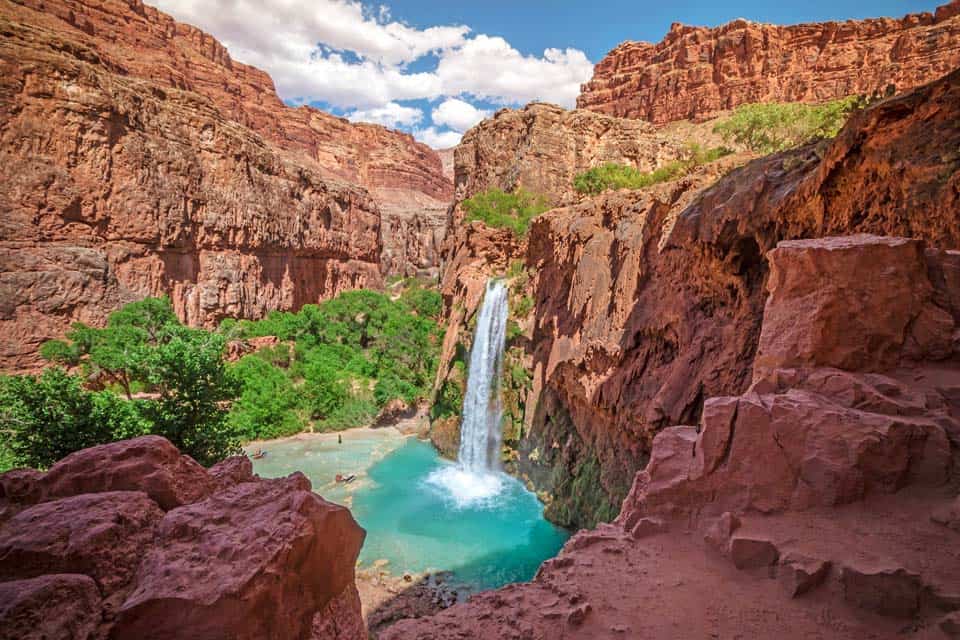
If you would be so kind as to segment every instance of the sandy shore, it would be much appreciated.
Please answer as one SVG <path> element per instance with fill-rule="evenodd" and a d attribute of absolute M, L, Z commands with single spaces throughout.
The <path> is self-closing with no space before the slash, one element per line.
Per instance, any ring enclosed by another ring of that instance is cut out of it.
<path fill-rule="evenodd" d="M 426 437 L 429 429 L 429 423 L 425 411 L 422 411 L 415 416 L 401 420 L 393 425 L 378 427 L 369 426 L 352 428 L 340 431 L 320 432 L 307 431 L 282 438 L 251 441 L 243 446 L 244 451 L 248 454 L 261 448 L 265 449 L 271 444 L 302 440 L 335 441 L 341 436 L 343 440 L 360 439 L 374 435 L 407 437 L 411 436 Z"/>

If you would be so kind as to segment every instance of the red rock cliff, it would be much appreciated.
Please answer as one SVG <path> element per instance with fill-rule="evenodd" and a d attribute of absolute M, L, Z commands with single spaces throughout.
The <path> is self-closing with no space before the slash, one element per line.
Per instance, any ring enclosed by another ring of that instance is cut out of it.
<path fill-rule="evenodd" d="M 401 230 L 381 240 L 381 215 L 402 205 L 409 218 L 436 218 L 452 188 L 436 153 L 409 136 L 374 125 L 356 125 L 309 107 L 289 108 L 280 101 L 267 74 L 232 60 L 216 39 L 138 2 L 14 2 L 0 3 L 0 184 L 0 370 L 35 366 L 37 345 L 60 334 L 74 321 L 97 323 L 121 303 L 148 295 L 169 294 L 179 315 L 190 324 L 210 325 L 227 316 L 258 317 L 272 309 L 294 309 L 354 287 L 379 286 L 384 242 L 402 246 L 388 268 L 403 270 L 412 258 L 429 263 L 435 256 L 418 257 L 419 245 Z"/>
<path fill-rule="evenodd" d="M 693 27 L 675 24 L 660 43 L 626 42 L 613 49 L 595 68 L 593 80 L 583 85 L 576 106 L 616 116 L 643 119 L 659 124 L 682 119 L 703 119 L 745 103 L 768 102 L 820 102 L 855 94 L 885 93 L 891 85 L 898 92 L 932 81 L 960 65 L 960 2 L 955 0 L 932 13 L 911 14 L 900 19 L 882 18 L 868 20 L 777 26 L 737 20 L 716 28 Z"/>
<path fill-rule="evenodd" d="M 452 254 L 444 273 L 443 290 L 453 325 L 466 325 L 479 297 L 480 283 L 489 275 L 505 273 L 511 260 L 523 260 L 528 276 L 519 293 L 533 299 L 529 318 L 516 318 L 525 335 L 514 341 L 533 377 L 519 412 L 524 425 L 518 443 L 517 470 L 554 498 L 547 515 L 574 526 L 613 516 L 636 471 L 646 463 L 655 434 L 672 425 L 697 423 L 708 397 L 741 394 L 751 383 L 770 267 L 764 255 L 780 241 L 864 232 L 919 238 L 944 249 L 960 248 L 960 165 L 955 151 L 960 141 L 960 71 L 910 93 L 879 103 L 853 118 L 834 141 L 760 159 L 731 171 L 724 158 L 681 179 L 640 191 L 610 193 L 548 212 L 535 219 L 524 243 L 509 247 L 464 226 L 451 236 Z M 444 353 L 454 354 L 458 330 L 450 329 Z M 574 487 L 603 487 L 599 494 L 586 496 Z"/>

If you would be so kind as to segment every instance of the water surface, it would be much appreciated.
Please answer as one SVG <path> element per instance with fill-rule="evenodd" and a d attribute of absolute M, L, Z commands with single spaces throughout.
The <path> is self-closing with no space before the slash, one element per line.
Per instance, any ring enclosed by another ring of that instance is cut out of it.
<path fill-rule="evenodd" d="M 496 471 L 481 477 L 457 475 L 462 471 L 455 464 L 441 459 L 429 443 L 403 437 L 393 430 L 377 430 L 348 435 L 339 446 L 335 436 L 307 437 L 264 444 L 268 457 L 254 461 L 255 471 L 266 477 L 284 476 L 298 469 L 310 478 L 316 491 L 329 500 L 350 506 L 355 517 L 368 534 L 359 558 L 363 566 L 382 559 L 389 561 L 385 568 L 395 574 L 453 570 L 455 582 L 474 588 L 494 588 L 512 582 L 530 580 L 541 562 L 556 554 L 569 534 L 543 519 L 541 503 L 518 480 Z M 348 486 L 331 482 L 336 473 L 357 473 L 359 478 Z"/>

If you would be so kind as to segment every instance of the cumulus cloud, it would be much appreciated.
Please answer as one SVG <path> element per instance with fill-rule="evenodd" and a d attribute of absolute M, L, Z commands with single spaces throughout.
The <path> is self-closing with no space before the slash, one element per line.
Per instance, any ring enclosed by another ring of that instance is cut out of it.
<path fill-rule="evenodd" d="M 581 83 L 591 78 L 592 65 L 581 50 L 547 48 L 541 56 L 524 55 L 502 38 L 472 33 L 467 25 L 447 25 L 418 29 L 393 18 L 387 5 L 368 5 L 356 0 L 271 0 L 269 8 L 256 0 L 152 0 L 160 8 L 181 21 L 198 26 L 223 41 L 234 58 L 269 72 L 281 97 L 296 103 L 321 102 L 347 112 L 348 117 L 411 128 L 423 121 L 397 102 L 407 100 L 448 98 L 431 112 L 435 126 L 418 128 L 421 137 L 448 142 L 488 114 L 468 102 L 471 96 L 504 105 L 543 100 L 573 107 Z M 413 71 L 409 67 L 415 61 L 429 61 Z"/>
<path fill-rule="evenodd" d="M 437 26 L 420 30 L 390 19 L 389 8 L 366 9 L 363 4 L 354 0 L 313 0 L 308 3 L 297 0 L 271 0 L 268 7 L 260 0 L 156 0 L 155 5 L 179 19 L 201 27 L 228 43 L 250 49 L 274 57 L 283 57 L 292 49 L 314 49 L 319 42 L 334 50 L 354 52 L 360 58 L 388 65 L 405 64 L 432 52 L 462 44 L 470 30 L 467 26 Z"/>
<path fill-rule="evenodd" d="M 465 92 L 501 103 L 523 103 L 535 100 L 552 102 L 568 108 L 574 106 L 580 85 L 591 77 L 593 67 L 583 52 L 575 49 L 547 49 L 541 57 L 523 55 L 502 38 L 481 35 L 465 42 L 463 46 L 446 52 L 439 62 L 436 72 L 442 83 L 444 95 L 454 95 Z"/>
<path fill-rule="evenodd" d="M 416 139 L 435 149 L 445 149 L 453 147 L 459 143 L 463 133 L 448 130 L 440 131 L 435 127 L 431 126 L 423 129 L 414 129 L 413 134 Z"/>
<path fill-rule="evenodd" d="M 456 98 L 448 98 L 434 109 L 431 114 L 431 118 L 434 124 L 440 126 L 447 126 L 454 130 L 462 133 L 490 115 L 490 111 L 479 109 L 467 102 Z"/>
<path fill-rule="evenodd" d="M 354 110 L 345 114 L 348 119 L 355 122 L 368 122 L 383 125 L 389 127 L 397 127 L 401 126 L 408 127 L 415 125 L 423 119 L 423 111 L 414 107 L 403 106 L 395 102 L 390 102 L 381 107 Z"/>

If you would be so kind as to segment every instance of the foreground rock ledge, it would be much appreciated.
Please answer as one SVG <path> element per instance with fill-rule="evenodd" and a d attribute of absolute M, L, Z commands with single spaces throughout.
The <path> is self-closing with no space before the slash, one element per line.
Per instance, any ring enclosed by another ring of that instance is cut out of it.
<path fill-rule="evenodd" d="M 151 638 L 312 639 L 359 640 L 365 637 L 353 571 L 365 534 L 346 508 L 329 503 L 310 491 L 310 482 L 299 472 L 283 479 L 267 480 L 254 476 L 247 457 L 232 458 L 207 471 L 160 436 L 149 436 L 82 450 L 64 459 L 45 474 L 19 470 L 0 475 L 0 637 L 24 639 Z"/>

